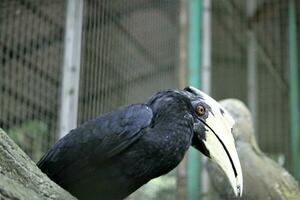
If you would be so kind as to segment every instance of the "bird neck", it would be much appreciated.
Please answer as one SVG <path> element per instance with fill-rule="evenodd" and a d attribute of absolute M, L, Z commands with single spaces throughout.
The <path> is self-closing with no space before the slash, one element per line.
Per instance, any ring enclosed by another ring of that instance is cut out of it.
<path fill-rule="evenodd" d="M 165 93 L 160 97 L 156 99 L 149 104 L 153 112 L 152 128 L 151 134 L 147 135 L 160 143 L 155 143 L 159 146 L 158 148 L 160 152 L 161 159 L 167 162 L 173 160 L 172 164 L 176 165 L 180 162 L 191 143 L 193 132 L 193 118 L 190 109 L 191 105 L 189 101 L 188 101 L 179 94 L 175 93 Z"/>

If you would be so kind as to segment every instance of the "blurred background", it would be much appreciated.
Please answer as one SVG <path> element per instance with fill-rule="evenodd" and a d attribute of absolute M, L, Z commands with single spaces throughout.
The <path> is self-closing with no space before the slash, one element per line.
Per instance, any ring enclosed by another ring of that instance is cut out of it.
<path fill-rule="evenodd" d="M 161 90 L 182 88 L 186 85 L 192 85 L 202 89 L 218 100 L 226 98 L 237 98 L 245 102 L 252 112 L 258 143 L 262 150 L 287 169 L 300 181 L 298 173 L 299 153 L 299 94 L 300 20 L 300 2 L 296 0 L 128 0 L 0 0 L 0 125 L 19 146 L 35 161 L 60 137 L 76 126 L 105 112 L 110 111 L 121 105 L 143 102 L 155 92 Z M 187 199 L 192 188 L 201 183 L 203 189 L 193 190 L 200 197 L 209 198 L 208 180 L 202 165 L 202 159 L 192 154 L 180 166 L 169 174 L 148 184 L 132 195 L 129 199 Z"/>

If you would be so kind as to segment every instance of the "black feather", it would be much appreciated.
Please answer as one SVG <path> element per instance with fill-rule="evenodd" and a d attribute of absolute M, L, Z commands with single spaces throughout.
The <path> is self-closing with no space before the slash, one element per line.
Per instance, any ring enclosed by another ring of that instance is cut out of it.
<path fill-rule="evenodd" d="M 192 134 L 193 120 L 189 117 L 192 107 L 188 98 L 181 94 L 175 91 L 168 91 L 155 94 L 146 104 L 139 104 L 123 107 L 92 120 L 73 130 L 54 145 L 48 151 L 37 164 L 43 172 L 47 174 L 51 179 L 80 199 L 120 199 L 124 198 L 151 179 L 159 176 L 168 172 L 178 165 L 187 150 L 191 144 Z"/>

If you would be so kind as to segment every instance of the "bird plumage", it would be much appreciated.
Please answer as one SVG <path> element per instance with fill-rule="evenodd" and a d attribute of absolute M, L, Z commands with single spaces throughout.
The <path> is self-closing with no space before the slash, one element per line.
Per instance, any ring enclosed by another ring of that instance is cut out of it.
<path fill-rule="evenodd" d="M 190 113 L 193 111 L 189 99 L 176 91 L 164 91 L 156 94 L 145 104 L 137 104 L 119 108 L 113 112 L 107 113 L 93 120 L 89 121 L 77 128 L 61 139 L 51 148 L 48 151 L 37 164 L 43 172 L 47 174 L 51 179 L 80 199 L 121 199 L 125 197 L 153 178 L 157 177 L 168 172 L 178 165 L 191 143 L 193 132 L 193 118 Z"/>

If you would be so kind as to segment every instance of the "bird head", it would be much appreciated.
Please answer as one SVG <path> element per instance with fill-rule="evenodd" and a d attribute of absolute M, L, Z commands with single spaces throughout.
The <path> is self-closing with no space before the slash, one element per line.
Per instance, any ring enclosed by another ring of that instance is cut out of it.
<path fill-rule="evenodd" d="M 192 146 L 201 152 L 217 164 L 227 176 L 236 196 L 241 196 L 243 188 L 243 181 L 241 168 L 232 133 L 232 128 L 234 124 L 234 120 L 226 110 L 215 100 L 203 92 L 193 87 L 187 87 L 180 92 L 190 99 L 194 111 L 193 116 L 194 116 Z"/>

